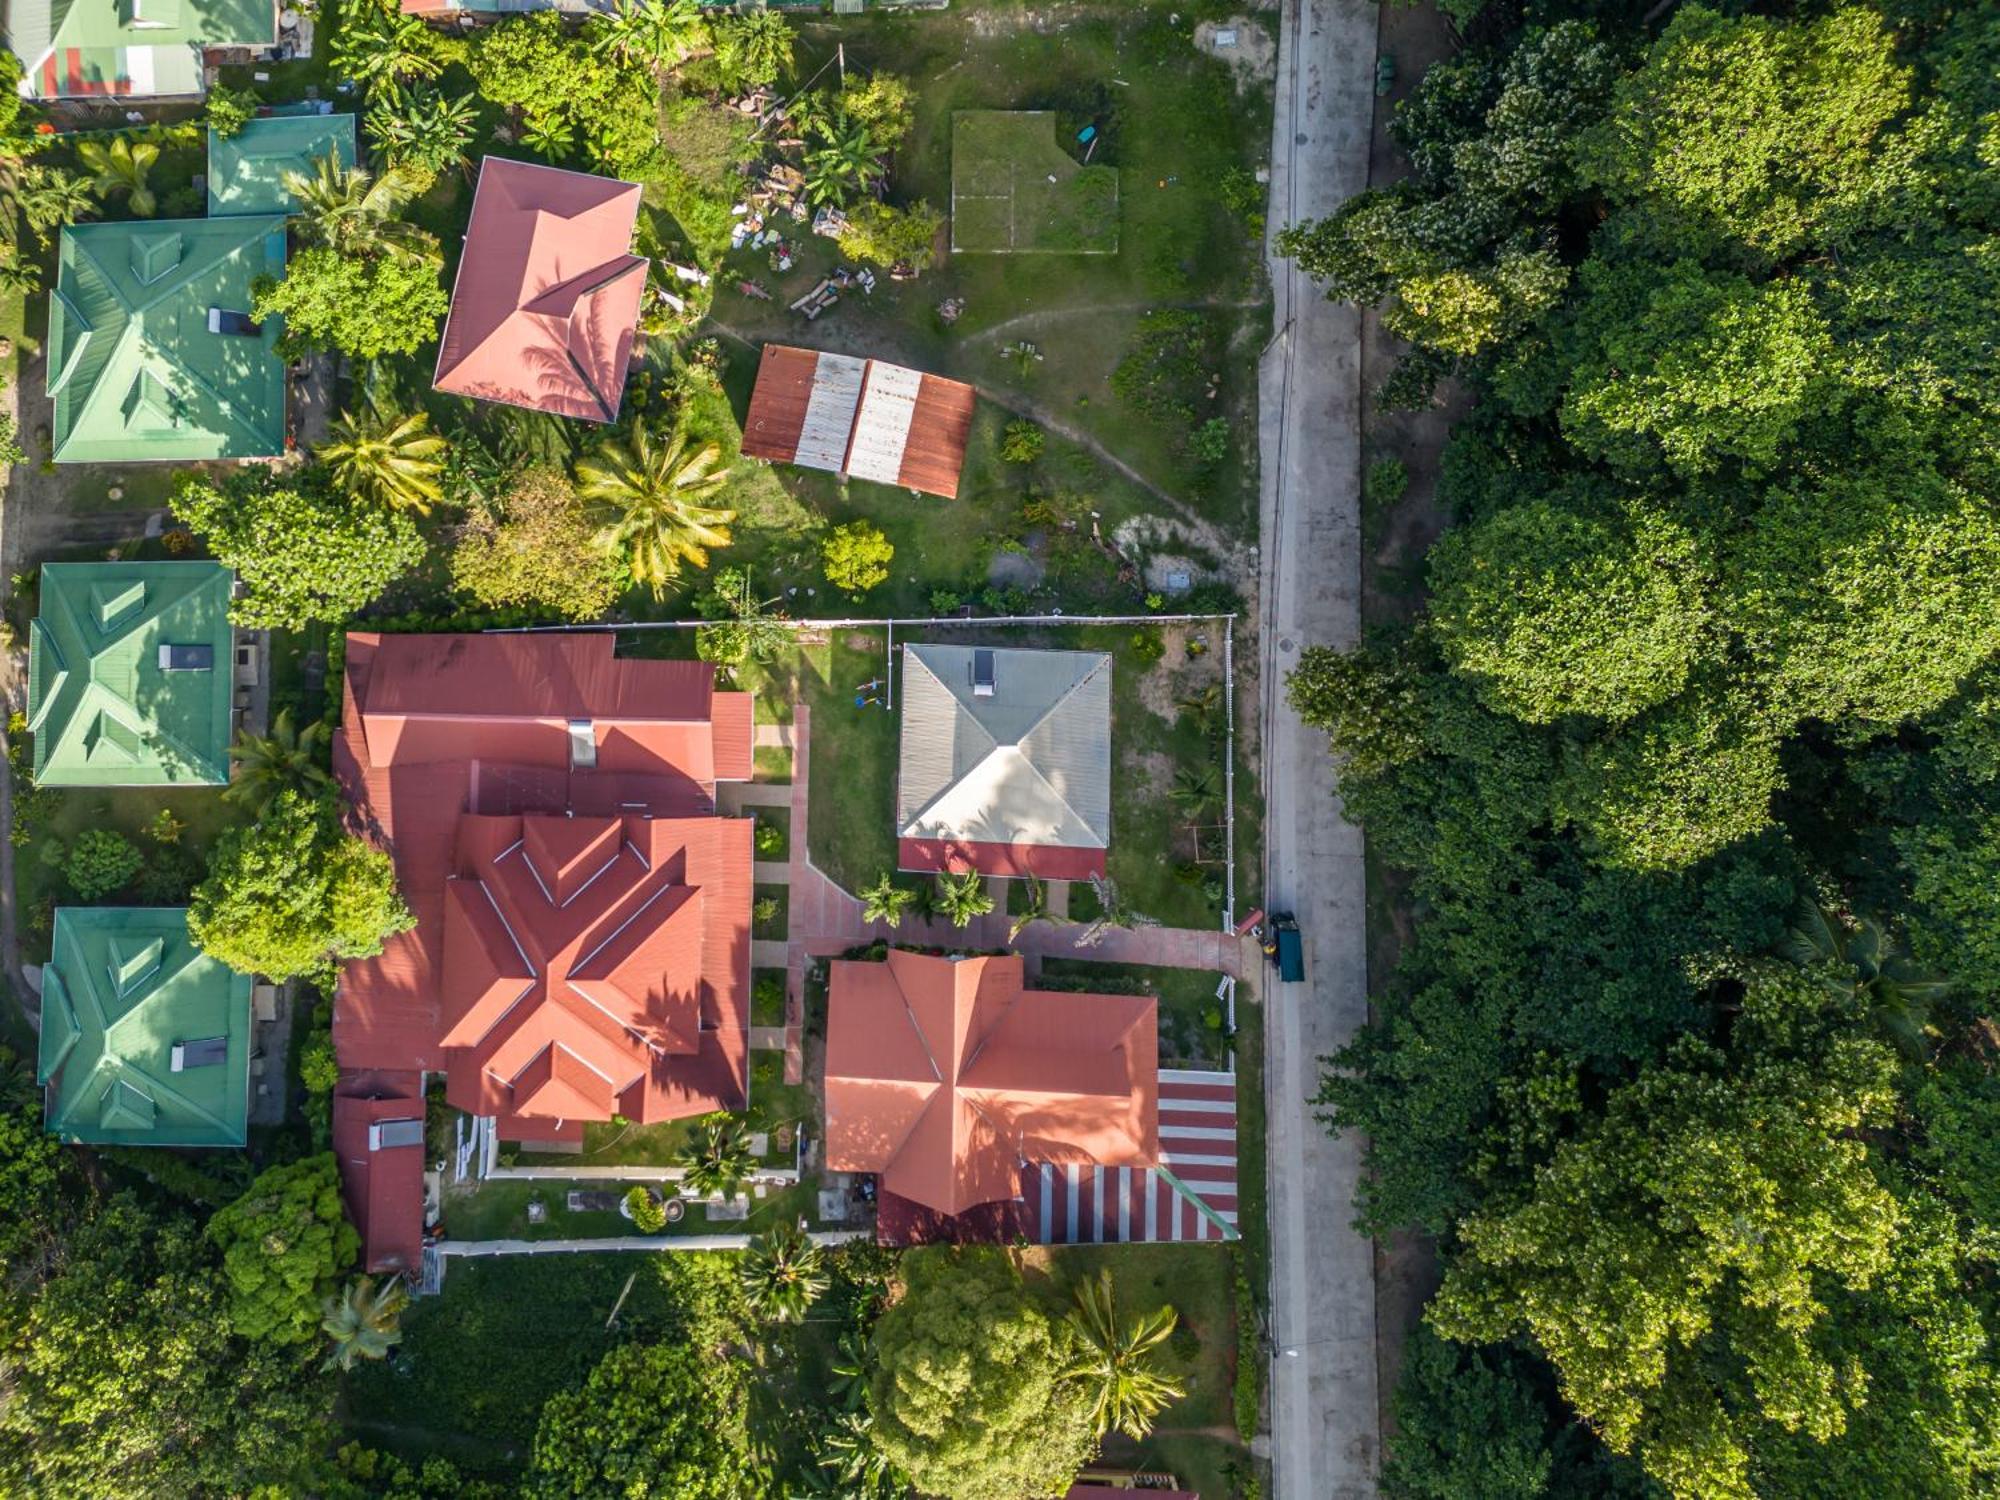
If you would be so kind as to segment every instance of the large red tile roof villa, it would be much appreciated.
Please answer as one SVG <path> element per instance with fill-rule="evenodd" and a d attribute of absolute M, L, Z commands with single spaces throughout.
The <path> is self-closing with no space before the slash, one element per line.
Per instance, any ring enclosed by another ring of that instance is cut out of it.
<path fill-rule="evenodd" d="M 422 1095 L 397 1079 L 442 1071 L 449 1102 L 470 1114 L 492 1118 L 503 1140 L 577 1141 L 584 1122 L 620 1115 L 644 1124 L 746 1104 L 753 823 L 714 816 L 714 784 L 752 774 L 750 696 L 715 690 L 713 667 L 699 662 L 615 659 L 610 635 L 533 636 L 352 635 L 348 636 L 345 715 L 333 762 L 358 828 L 391 850 L 416 927 L 342 973 L 332 1029 L 344 1076 L 335 1115 L 384 1119 L 383 1097 Z M 406 1233 L 372 1234 L 385 1213 L 350 1133 L 340 1157 L 374 1268 Z"/>
<path fill-rule="evenodd" d="M 615 421 L 621 404 L 647 274 L 647 258 L 628 253 L 643 189 L 636 184 L 490 156 L 483 161 L 433 381 L 441 391 L 599 422 Z"/>
<path fill-rule="evenodd" d="M 826 1164 L 830 1169 L 878 1175 L 879 1229 L 889 1237 L 967 1237 L 959 1220 L 1000 1223 L 991 1207 L 1019 1199 L 1024 1165 L 1039 1163 L 1150 1167 L 1159 1161 L 1157 1002 L 1150 996 L 1057 993 L 1027 989 L 1019 955 L 954 959 L 892 949 L 884 962 L 836 961 L 831 965 L 826 1060 Z M 928 1226 L 917 1236 L 893 1228 L 907 1221 Z"/>

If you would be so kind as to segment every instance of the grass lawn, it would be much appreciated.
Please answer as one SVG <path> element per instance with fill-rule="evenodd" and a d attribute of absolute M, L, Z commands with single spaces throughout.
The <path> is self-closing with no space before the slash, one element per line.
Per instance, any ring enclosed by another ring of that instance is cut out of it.
<path fill-rule="evenodd" d="M 960 111 L 953 118 L 951 222 L 953 250 L 958 253 L 1064 253 L 1117 254 L 1119 239 L 1119 181 L 1115 169 L 1081 165 L 1057 139 L 1058 118 L 1048 111 Z"/>
<path fill-rule="evenodd" d="M 1045 958 L 1042 963 L 1042 983 L 1045 988 L 1093 990 L 1104 993 L 1149 993 L 1158 997 L 1160 1065 L 1205 1068 L 1226 1068 L 1230 1044 L 1225 1032 L 1225 1007 L 1215 994 L 1220 976 L 1209 971 L 1098 962 L 1082 958 Z"/>
<path fill-rule="evenodd" d="M 793 756 L 790 749 L 780 746 L 757 746 L 754 751 L 754 781 L 764 783 L 777 783 L 788 784 L 792 779 Z"/>
<path fill-rule="evenodd" d="M 565 1206 L 571 1190 L 622 1196 L 630 1184 L 599 1180 L 521 1180 L 497 1179 L 484 1182 L 470 1192 L 455 1193 L 447 1203 L 446 1222 L 451 1238 L 472 1241 L 499 1239 L 551 1240 L 635 1236 L 641 1231 L 614 1209 L 571 1211 Z M 802 1213 L 811 1214 L 817 1203 L 815 1178 L 786 1189 L 767 1189 L 764 1198 L 752 1197 L 748 1219 L 710 1219 L 704 1204 L 690 1203 L 683 1218 L 662 1232 L 673 1237 L 760 1232 L 776 1223 L 794 1220 Z M 535 1200 L 545 1205 L 546 1217 L 539 1225 L 528 1222 L 528 1205 Z"/>
<path fill-rule="evenodd" d="M 111 788 L 27 790 L 16 786 L 16 833 L 27 827 L 28 839 L 15 850 L 16 895 L 22 918 L 23 958 L 32 963 L 46 962 L 52 933 L 52 906 L 70 901 L 69 888 L 60 861 L 78 834 L 93 828 L 121 833 L 137 847 L 147 862 L 131 886 L 89 904 L 172 904 L 185 901 L 185 893 L 204 873 L 208 849 L 222 830 L 241 819 L 241 814 L 222 799 L 220 788 Z M 185 826 L 175 842 L 162 843 L 147 832 L 164 808 Z"/>

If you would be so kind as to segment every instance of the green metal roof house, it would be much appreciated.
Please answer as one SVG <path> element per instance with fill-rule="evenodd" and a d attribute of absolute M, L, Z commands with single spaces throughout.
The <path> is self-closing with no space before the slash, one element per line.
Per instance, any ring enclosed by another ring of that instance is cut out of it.
<path fill-rule="evenodd" d="M 46 1121 L 49 1132 L 74 1143 L 190 1147 L 240 1147 L 246 1143 L 251 1032 L 250 979 L 202 953 L 187 934 L 186 909 L 62 907 L 55 912 L 52 958 L 44 968 L 38 1078 L 46 1090 Z"/>
<path fill-rule="evenodd" d="M 223 785 L 228 779 L 234 639 L 227 613 L 234 575 L 218 562 L 46 563 L 41 572 L 40 610 L 31 627 L 28 726 L 34 737 L 35 782 L 46 786 Z"/>
<path fill-rule="evenodd" d="M 356 129 L 353 115 L 309 115 L 255 117 L 229 138 L 220 137 L 211 129 L 208 136 L 208 215 L 212 218 L 256 214 L 289 214 L 296 206 L 283 181 L 285 173 L 294 171 L 310 177 L 329 151 L 336 153 L 343 168 L 356 162 Z"/>
<path fill-rule="evenodd" d="M 24 65 L 23 93 L 32 98 L 113 96 L 131 98 L 198 97 L 204 94 L 203 47 L 269 47 L 276 42 L 278 6 L 271 0 L 8 0 L 9 45 Z"/>
<path fill-rule="evenodd" d="M 49 309 L 48 392 L 54 403 L 54 458 L 56 462 L 117 463 L 276 456 L 283 451 L 285 432 L 285 368 L 275 351 L 278 325 L 251 323 L 252 285 L 261 276 L 282 277 L 286 261 L 285 218 L 267 215 L 203 220 L 103 223 L 72 226 L 62 230 L 57 279 Z"/>

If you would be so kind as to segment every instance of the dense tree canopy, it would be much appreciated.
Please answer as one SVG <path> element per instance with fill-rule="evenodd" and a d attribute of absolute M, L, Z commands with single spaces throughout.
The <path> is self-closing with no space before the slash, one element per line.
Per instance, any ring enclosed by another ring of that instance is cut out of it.
<path fill-rule="evenodd" d="M 232 619 L 248 627 L 298 629 L 317 621 L 340 622 L 369 604 L 424 557 L 424 543 L 409 513 L 351 501 L 335 493 L 317 470 L 308 470 L 281 476 L 262 472 L 233 474 L 217 484 L 191 475 L 184 478 L 172 504 L 177 518 L 205 539 L 213 555 L 233 568 L 247 592 L 232 605 Z"/>
<path fill-rule="evenodd" d="M 327 246 L 313 246 L 291 257 L 282 280 L 259 288 L 252 312 L 257 319 L 281 315 L 286 322 L 280 352 L 293 360 L 310 351 L 333 351 L 359 360 L 394 353 L 411 353 L 433 340 L 450 303 L 433 262 L 385 254 L 355 255 Z"/>
<path fill-rule="evenodd" d="M 335 1279 L 355 1261 L 361 1243 L 343 1208 L 335 1158 L 329 1153 L 264 1171 L 245 1194 L 211 1216 L 206 1235 L 220 1250 L 230 1295 L 229 1318 L 235 1332 L 245 1338 L 292 1345 L 312 1340 L 319 1331 L 321 1298 L 332 1290 Z"/>
<path fill-rule="evenodd" d="M 1384 1473 L 1392 1494 L 1629 1493 L 1634 1465 L 1675 1496 L 1978 1495 L 2000 1486 L 1999 1304 L 1980 1258 L 1994 1231 L 1995 1008 L 2000 1005 L 2000 484 L 1991 342 L 2000 216 L 2000 26 L 1989 7 L 1882 7 L 1863 0 L 1729 16 L 1695 3 L 1653 13 L 1547 2 L 1485 16 L 1462 55 L 1430 68 L 1395 119 L 1412 171 L 1285 238 L 1332 295 L 1375 304 L 1412 347 L 1381 399 L 1417 402 L 1449 373 L 1472 398 L 1444 450 L 1436 496 L 1454 523 L 1430 554 L 1428 610 L 1346 655 L 1305 651 L 1289 692 L 1340 757 L 1340 795 L 1380 860 L 1405 872 L 1415 926 L 1364 1030 L 1323 1075 L 1328 1122 L 1365 1132 L 1371 1169 L 1358 1210 L 1372 1229 L 1419 1224 L 1440 1236 L 1446 1278 L 1429 1316 L 1459 1352 L 1420 1339 L 1405 1385 L 1411 1417 Z M 1518 255 L 1546 257 L 1548 290 L 1534 297 L 1473 298 Z M 1798 911 L 1819 912 L 1823 944 L 1788 939 Z"/>
<path fill-rule="evenodd" d="M 633 1500 L 738 1500 L 761 1491 L 759 1465 L 750 1457 L 745 1432 L 745 1384 L 740 1374 L 678 1340 L 656 1345 L 627 1344 L 606 1355 L 580 1390 L 559 1392 L 545 1406 L 535 1439 L 528 1492 L 549 1497 L 617 1495 Z"/>
<path fill-rule="evenodd" d="M 1031 1300 L 1004 1254 L 985 1251 L 916 1253 L 905 1260 L 906 1293 L 878 1322 L 872 1339 L 876 1370 L 867 1393 L 876 1444 L 921 1492 L 952 1500 L 1017 1500 L 1063 1492 L 1096 1448 L 1089 1399 L 1075 1383 L 1060 1380 L 1062 1346 L 1058 1327 Z"/>
<path fill-rule="evenodd" d="M 191 936 L 203 949 L 238 970 L 281 980 L 319 971 L 336 962 L 378 954 L 387 938 L 415 924 L 399 895 L 391 858 L 364 840 L 341 830 L 331 804 L 288 790 L 277 796 L 254 825 L 229 829 L 215 844 L 207 877 L 192 895 L 188 919 Z"/>

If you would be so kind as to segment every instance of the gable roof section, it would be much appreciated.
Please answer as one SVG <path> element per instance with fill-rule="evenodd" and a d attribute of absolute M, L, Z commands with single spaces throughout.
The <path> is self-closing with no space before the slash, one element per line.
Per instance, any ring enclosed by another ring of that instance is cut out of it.
<path fill-rule="evenodd" d="M 764 347 L 744 431 L 743 454 L 955 498 L 977 395 L 970 385 L 880 361 L 772 344 Z"/>
<path fill-rule="evenodd" d="M 286 262 L 285 218 L 253 215 L 213 220 L 143 221 L 69 226 L 61 232 L 57 284 L 49 302 L 48 393 L 54 402 L 54 457 L 57 462 L 187 461 L 278 455 L 285 444 L 285 371 L 275 351 L 279 320 L 269 320 L 250 336 L 211 331 L 212 309 L 249 313 L 258 276 L 282 277 Z"/>
<path fill-rule="evenodd" d="M 490 156 L 484 158 L 433 383 L 441 391 L 600 422 L 615 421 L 621 403 L 649 261 L 629 252 L 642 189 L 636 184 Z"/>
<path fill-rule="evenodd" d="M 28 724 L 33 736 L 36 783 L 51 786 L 218 785 L 227 783 L 234 635 L 227 616 L 233 574 L 218 562 L 46 563 L 41 572 L 40 611 L 31 628 Z M 213 664 L 205 670 L 165 670 L 160 660 L 167 646 L 208 647 Z"/>
<path fill-rule="evenodd" d="M 331 1107 L 331 1140 L 352 1217 L 363 1241 L 363 1269 L 369 1272 L 397 1271 L 414 1274 L 421 1268 L 424 1204 L 422 1180 L 427 1152 L 421 1137 L 426 1110 L 420 1073 L 409 1071 L 350 1074 L 338 1083 Z M 419 1139 L 414 1145 L 398 1144 L 403 1135 L 379 1127 L 397 1121 L 415 1122 Z"/>
<path fill-rule="evenodd" d="M 277 6 L 270 0 L 13 0 L 8 9 L 9 46 L 24 63 L 23 94 L 31 98 L 117 96 L 137 98 L 195 96 L 203 94 L 202 47 L 273 45 L 277 35 Z"/>
<path fill-rule="evenodd" d="M 829 1169 L 876 1173 L 883 1190 L 949 1216 L 1017 1195 L 1024 1161 L 1152 1166 L 1159 1156 L 1157 1002 L 1150 996 L 1065 994 L 1026 990 L 1020 956 L 951 959 L 892 949 L 882 963 L 839 961 L 832 964 L 826 1060 L 826 1158 Z"/>
<path fill-rule="evenodd" d="M 356 128 L 353 114 L 261 116 L 248 121 L 234 136 L 221 137 L 211 128 L 208 133 L 207 212 L 210 218 L 244 215 L 291 214 L 297 206 L 283 179 L 288 171 L 310 176 L 331 151 L 345 168 L 356 162 Z"/>
<path fill-rule="evenodd" d="M 994 691 L 988 696 L 974 691 L 975 648 L 913 643 L 904 647 L 897 819 L 899 840 L 941 843 L 965 850 L 971 867 L 979 869 L 982 847 L 1107 850 L 1110 832 L 1111 657 L 1104 653 L 995 648 L 991 652 Z"/>
<path fill-rule="evenodd" d="M 47 1087 L 47 1129 L 67 1141 L 92 1144 L 205 1147 L 243 1146 L 247 1137 L 251 981 L 201 953 L 188 936 L 185 908 L 60 908 L 56 911 L 51 960 L 45 968 L 37 1080 Z M 220 1039 L 220 1061 L 200 1063 L 186 1044 Z M 176 1048 L 183 1048 L 182 1067 L 175 1068 Z"/>

